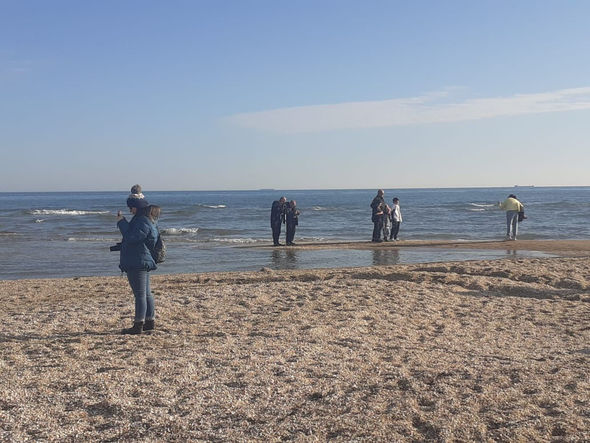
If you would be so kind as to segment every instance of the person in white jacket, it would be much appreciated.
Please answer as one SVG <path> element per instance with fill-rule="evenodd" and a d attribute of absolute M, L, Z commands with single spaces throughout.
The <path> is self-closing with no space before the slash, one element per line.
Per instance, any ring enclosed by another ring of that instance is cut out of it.
<path fill-rule="evenodd" d="M 392 202 L 393 202 L 393 206 L 392 206 L 390 215 L 392 224 L 391 228 L 390 239 L 396 240 L 399 240 L 398 235 L 402 218 L 401 211 L 399 203 L 399 198 L 395 197 Z"/>
<path fill-rule="evenodd" d="M 524 211 L 524 207 L 514 194 L 510 194 L 507 199 L 503 202 L 499 203 L 500 208 L 506 211 L 506 221 L 507 225 L 506 240 L 516 240 L 518 229 L 519 212 Z"/>

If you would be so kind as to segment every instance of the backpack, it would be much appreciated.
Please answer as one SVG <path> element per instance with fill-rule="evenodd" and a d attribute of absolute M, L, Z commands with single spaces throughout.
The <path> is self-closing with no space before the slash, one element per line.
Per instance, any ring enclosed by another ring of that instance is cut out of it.
<path fill-rule="evenodd" d="M 150 249 L 150 252 L 155 263 L 158 264 L 164 262 L 166 257 L 166 246 L 159 232 L 158 233 L 158 237 L 153 249 Z"/>

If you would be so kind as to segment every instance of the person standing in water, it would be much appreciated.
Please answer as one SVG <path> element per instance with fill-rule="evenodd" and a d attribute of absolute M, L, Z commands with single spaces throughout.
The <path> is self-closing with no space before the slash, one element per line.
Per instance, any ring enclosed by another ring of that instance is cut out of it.
<path fill-rule="evenodd" d="M 293 242 L 296 229 L 296 227 L 298 224 L 298 216 L 300 215 L 300 211 L 297 209 L 295 200 L 291 200 L 287 205 L 286 214 L 286 244 L 289 246 L 295 246 L 295 243 Z"/>
<path fill-rule="evenodd" d="M 372 242 L 381 242 L 381 232 L 383 228 L 383 207 L 385 206 L 384 195 L 384 191 L 380 188 L 377 193 L 370 206 L 372 209 L 372 221 L 374 224 L 372 239 Z"/>
<path fill-rule="evenodd" d="M 506 221 L 507 227 L 506 236 L 506 240 L 510 240 L 514 241 L 517 239 L 518 227 L 519 216 L 519 212 L 524 211 L 524 207 L 514 194 L 510 194 L 507 199 L 503 202 L 499 203 L 500 209 L 506 210 Z"/>
<path fill-rule="evenodd" d="M 286 197 L 282 196 L 279 200 L 275 200 L 272 204 L 271 210 L 270 221 L 272 231 L 273 243 L 274 246 L 282 246 L 279 241 L 281 229 L 281 225 L 285 223 L 286 201 Z"/>
<path fill-rule="evenodd" d="M 393 205 L 391 209 L 391 215 L 390 215 L 392 223 L 391 231 L 390 236 L 390 240 L 392 239 L 396 241 L 399 240 L 398 235 L 402 219 L 401 211 L 399 203 L 399 200 L 396 196 L 392 201 Z"/>
<path fill-rule="evenodd" d="M 389 237 L 391 230 L 392 225 L 391 222 L 391 209 L 386 203 L 382 206 L 383 208 L 383 241 L 387 242 L 388 240 L 389 242 Z"/>

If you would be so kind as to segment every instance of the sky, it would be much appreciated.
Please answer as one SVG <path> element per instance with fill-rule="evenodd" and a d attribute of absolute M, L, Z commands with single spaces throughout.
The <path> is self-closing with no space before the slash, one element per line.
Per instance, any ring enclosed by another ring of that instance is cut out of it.
<path fill-rule="evenodd" d="M 184 1 L 118 0 L 87 1 L 0 0 L 0 192 L 39 191 L 92 191 L 127 190 L 136 182 L 148 190 L 334 189 L 515 186 L 590 186 L 590 1 L 347 1 L 188 0 Z"/>

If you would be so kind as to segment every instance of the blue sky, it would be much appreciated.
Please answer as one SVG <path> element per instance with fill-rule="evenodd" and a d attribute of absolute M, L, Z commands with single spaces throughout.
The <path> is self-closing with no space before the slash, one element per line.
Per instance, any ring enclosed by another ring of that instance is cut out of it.
<path fill-rule="evenodd" d="M 417 1 L 413 2 L 291 1 L 55 1 L 0 0 L 0 191 L 125 190 L 138 181 L 148 190 L 379 188 L 545 185 L 589 185 L 590 141 L 590 1 Z"/>

